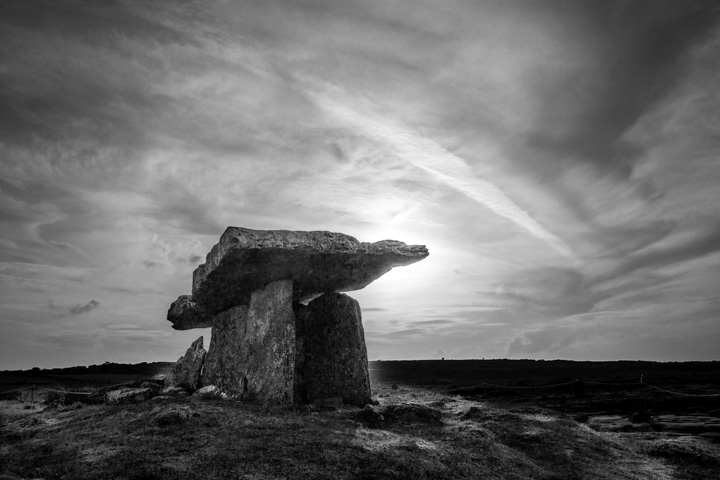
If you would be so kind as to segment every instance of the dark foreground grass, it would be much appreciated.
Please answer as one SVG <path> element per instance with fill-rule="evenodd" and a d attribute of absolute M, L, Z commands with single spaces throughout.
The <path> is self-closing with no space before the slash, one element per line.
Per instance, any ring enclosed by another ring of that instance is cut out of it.
<path fill-rule="evenodd" d="M 27 479 L 216 479 L 529 479 L 640 479 L 713 478 L 719 456 L 717 445 L 707 443 L 687 445 L 676 438 L 638 438 L 594 431 L 586 426 L 541 410 L 509 406 L 499 407 L 417 390 L 385 390 L 381 392 L 381 409 L 390 407 L 385 419 L 368 422 L 368 416 L 353 408 L 316 412 L 269 409 L 223 401 L 176 400 L 128 406 L 95 405 L 80 408 L 50 409 L 33 413 L 6 410 L 1 424 L 0 473 L 12 473 Z M 409 403 L 423 407 L 405 407 Z"/>

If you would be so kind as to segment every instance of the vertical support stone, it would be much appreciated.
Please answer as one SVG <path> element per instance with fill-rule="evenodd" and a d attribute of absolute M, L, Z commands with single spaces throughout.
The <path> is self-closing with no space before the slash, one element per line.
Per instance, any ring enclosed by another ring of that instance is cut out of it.
<path fill-rule="evenodd" d="M 297 334 L 296 349 L 296 379 L 295 386 L 296 402 L 309 402 L 320 398 L 342 397 L 345 403 L 361 406 L 370 403 L 371 395 L 367 355 L 359 303 L 348 295 L 337 293 L 326 293 L 309 303 L 307 307 L 295 305 Z"/>
<path fill-rule="evenodd" d="M 271 282 L 263 289 L 252 292 L 249 305 L 231 308 L 217 315 L 214 320 L 211 342 L 205 363 L 202 380 L 204 385 L 216 385 L 223 391 L 244 400 L 267 404 L 289 405 L 293 403 L 293 393 L 295 353 L 295 319 L 292 307 L 293 283 L 290 279 Z"/>

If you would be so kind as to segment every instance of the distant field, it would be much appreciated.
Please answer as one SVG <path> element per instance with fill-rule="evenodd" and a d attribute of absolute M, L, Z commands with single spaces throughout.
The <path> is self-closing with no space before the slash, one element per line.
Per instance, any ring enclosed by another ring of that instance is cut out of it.
<path fill-rule="evenodd" d="M 720 397 L 704 397 L 700 395 L 720 394 L 720 362 L 654 362 L 632 361 L 596 362 L 514 360 L 499 359 L 495 360 L 429 360 L 407 361 L 374 361 L 368 364 L 373 390 L 395 384 L 417 387 L 479 399 L 488 398 L 530 403 L 568 413 L 627 412 L 638 410 L 651 410 L 662 413 L 683 414 L 690 412 L 720 414 Z M 108 364 L 47 370 L 17 371 L 0 371 L 0 392 L 32 386 L 62 386 L 70 389 L 98 387 L 128 382 L 158 374 L 168 374 L 173 364 L 169 362 L 132 364 Z M 573 383 L 576 379 L 583 381 L 585 397 L 577 399 Z M 646 384 L 677 392 L 682 395 L 674 395 L 652 389 L 640 383 L 641 376 Z"/>
<path fill-rule="evenodd" d="M 545 361 L 496 359 L 498 360 L 429 360 L 407 361 L 378 361 L 370 362 L 371 379 L 380 382 L 399 382 L 418 385 L 437 385 L 451 387 L 458 387 L 487 382 L 527 386 L 557 383 L 579 379 L 586 381 L 607 382 L 636 382 L 643 374 L 646 381 L 670 384 L 678 383 L 699 382 L 720 387 L 720 362 L 658 362 L 636 361 L 584 362 L 561 360 Z"/>
<path fill-rule="evenodd" d="M 612 413 L 617 414 L 630 414 L 637 411 L 649 411 L 667 414 L 707 414 L 720 417 L 720 362 L 655 362 L 633 361 L 597 362 L 510 360 L 487 360 L 379 361 L 369 364 L 372 385 L 411 385 L 477 399 L 491 399 L 527 403 L 567 413 L 584 414 Z M 574 380 L 582 380 L 583 397 L 576 397 Z M 646 386 L 655 386 L 675 393 L 670 393 Z"/>
<path fill-rule="evenodd" d="M 43 369 L 19 371 L 0 371 L 0 392 L 34 385 L 38 386 L 63 385 L 70 387 L 111 385 L 146 378 L 158 374 L 167 374 L 171 369 L 173 364 L 169 362 L 157 362 L 153 363 L 127 364 L 113 364 L 95 365 L 87 367 L 74 367 L 51 369 Z"/>

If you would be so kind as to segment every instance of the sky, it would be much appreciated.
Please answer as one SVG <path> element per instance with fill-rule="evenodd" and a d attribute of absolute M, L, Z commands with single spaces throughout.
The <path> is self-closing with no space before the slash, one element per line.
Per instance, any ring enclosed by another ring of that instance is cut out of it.
<path fill-rule="evenodd" d="M 175 332 L 165 317 L 171 301 L 191 290 L 192 274 L 228 225 L 257 229 L 328 230 L 349 234 L 361 241 L 397 240 L 427 246 L 431 255 L 419 263 L 397 268 L 353 295 L 361 304 L 369 360 L 493 358 L 600 360 L 720 360 L 720 8 L 715 1 L 506 0 L 230 1 L 68 1 L 2 0 L 0 12 L 0 369 L 173 361 L 201 334 L 209 346 L 210 329 Z"/>

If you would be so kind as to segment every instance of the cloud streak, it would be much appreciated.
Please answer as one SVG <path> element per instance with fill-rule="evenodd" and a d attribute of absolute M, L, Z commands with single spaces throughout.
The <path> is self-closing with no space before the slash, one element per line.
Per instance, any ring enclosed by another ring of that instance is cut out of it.
<path fill-rule="evenodd" d="M 338 87 L 323 85 L 320 91 L 310 91 L 310 95 L 319 106 L 329 114 L 389 148 L 391 152 L 410 164 L 428 173 L 438 181 L 460 192 L 499 215 L 510 220 L 550 246 L 565 257 L 576 260 L 576 256 L 564 241 L 549 231 L 511 200 L 503 191 L 487 180 L 477 178 L 466 162 L 431 139 L 423 136 L 419 132 L 400 122 L 390 119 L 372 111 L 373 107 L 366 101 L 354 101 Z"/>

